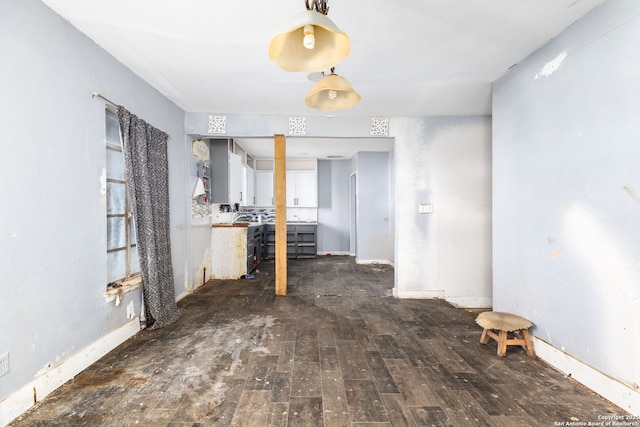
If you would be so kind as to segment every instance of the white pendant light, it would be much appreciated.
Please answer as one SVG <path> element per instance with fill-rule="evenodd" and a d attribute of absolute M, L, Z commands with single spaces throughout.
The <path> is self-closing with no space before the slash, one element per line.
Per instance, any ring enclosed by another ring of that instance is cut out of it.
<path fill-rule="evenodd" d="M 293 72 L 320 72 L 331 68 L 348 56 L 350 52 L 350 43 L 348 35 L 343 32 L 323 13 L 310 9 L 307 3 L 307 10 L 292 17 L 272 39 L 269 45 L 269 58 L 274 61 L 283 70 Z M 322 2 L 322 10 L 326 13 L 327 9 L 326 0 Z M 318 7 L 314 2 L 314 6 Z"/>
<path fill-rule="evenodd" d="M 318 81 L 306 97 L 305 104 L 309 107 L 318 109 L 324 111 L 331 111 L 339 109 L 352 108 L 361 100 L 361 96 L 355 91 L 346 79 L 334 73 L 332 68 L 332 73 Z"/>

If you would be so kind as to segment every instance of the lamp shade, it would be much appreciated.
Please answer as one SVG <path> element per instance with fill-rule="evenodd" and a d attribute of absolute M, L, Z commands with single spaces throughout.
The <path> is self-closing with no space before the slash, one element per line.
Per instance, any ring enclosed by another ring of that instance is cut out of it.
<path fill-rule="evenodd" d="M 203 181 L 201 178 L 197 178 L 196 184 L 192 197 L 193 198 L 195 199 L 202 195 L 206 194 Z"/>
<path fill-rule="evenodd" d="M 313 10 L 307 10 L 292 17 L 272 39 L 269 45 L 269 58 L 277 63 L 280 68 L 286 71 L 297 72 L 318 72 L 330 69 L 347 56 L 350 51 L 349 37 L 343 32 L 325 15 Z M 307 43 L 305 36 L 305 27 L 311 31 L 315 40 L 314 48 L 304 47 Z"/>
<path fill-rule="evenodd" d="M 361 96 L 354 90 L 345 78 L 333 73 L 319 80 L 306 97 L 305 104 L 309 107 L 318 109 L 324 111 L 330 111 L 354 107 L 361 100 Z"/>

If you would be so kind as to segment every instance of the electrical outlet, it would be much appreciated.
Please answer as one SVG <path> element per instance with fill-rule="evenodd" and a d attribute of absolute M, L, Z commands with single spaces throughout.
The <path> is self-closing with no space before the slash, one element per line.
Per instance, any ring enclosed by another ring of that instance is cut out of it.
<path fill-rule="evenodd" d="M 9 373 L 9 354 L 7 351 L 7 353 L 0 355 L 0 377 L 4 375 Z"/>

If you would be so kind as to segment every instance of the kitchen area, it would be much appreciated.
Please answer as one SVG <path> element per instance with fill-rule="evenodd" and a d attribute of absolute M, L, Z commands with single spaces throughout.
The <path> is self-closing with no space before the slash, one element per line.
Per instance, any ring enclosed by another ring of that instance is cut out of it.
<path fill-rule="evenodd" d="M 231 279 L 250 278 L 263 260 L 275 257 L 275 228 L 273 159 L 256 159 L 232 139 L 202 139 L 193 141 L 193 151 L 198 160 L 196 166 L 197 178 L 192 200 L 192 216 L 211 217 L 211 263 L 208 277 L 215 279 Z M 287 257 L 291 259 L 312 258 L 317 257 L 318 199 L 317 170 L 317 159 L 287 160 Z"/>
<path fill-rule="evenodd" d="M 380 145 L 377 151 L 343 151 L 344 155 L 332 156 L 321 153 L 315 155 L 306 146 L 304 154 L 299 148 L 300 140 L 291 138 L 287 140 L 286 181 L 287 259 L 307 259 L 329 255 L 354 256 L 356 262 L 393 264 L 393 212 L 391 200 L 392 140 L 376 142 Z M 196 136 L 190 142 L 191 199 L 192 247 L 200 246 L 202 262 L 189 268 L 197 288 L 210 279 L 251 279 L 258 271 L 262 261 L 275 258 L 274 164 L 272 156 L 273 138 L 253 140 Z M 344 141 L 327 140 L 321 145 L 328 147 Z M 353 141 L 351 150 L 357 150 L 359 141 Z"/>

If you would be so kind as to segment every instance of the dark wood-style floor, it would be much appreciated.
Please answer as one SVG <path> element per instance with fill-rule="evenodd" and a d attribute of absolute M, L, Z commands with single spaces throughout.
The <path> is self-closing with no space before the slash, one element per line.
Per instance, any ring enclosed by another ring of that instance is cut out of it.
<path fill-rule="evenodd" d="M 289 261 L 288 297 L 274 297 L 274 262 L 265 262 L 252 280 L 210 282 L 179 303 L 185 313 L 179 321 L 163 329 L 142 331 L 73 379 L 14 422 L 11 426 L 326 426 L 377 427 L 396 426 L 552 426 L 556 422 L 599 420 L 597 416 L 624 414 L 622 410 L 538 360 L 529 359 L 521 348 L 510 347 L 506 358 L 496 357 L 496 343 L 479 345 L 481 330 L 471 315 L 440 300 L 400 300 L 392 297 L 393 269 L 387 266 L 356 265 L 350 257 L 326 256 L 313 260 Z"/>

